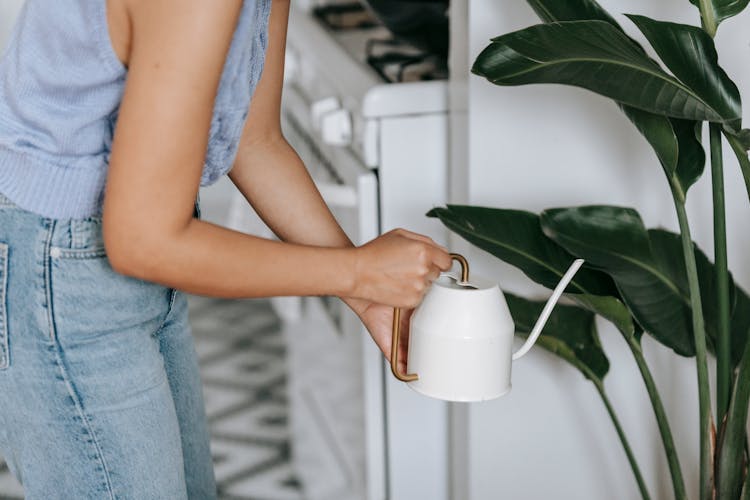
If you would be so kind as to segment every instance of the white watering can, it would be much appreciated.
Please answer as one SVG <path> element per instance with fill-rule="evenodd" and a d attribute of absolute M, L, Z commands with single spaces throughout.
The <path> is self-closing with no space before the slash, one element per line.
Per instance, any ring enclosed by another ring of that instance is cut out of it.
<path fill-rule="evenodd" d="M 443 400 L 468 402 L 490 400 L 508 393 L 511 388 L 511 363 L 527 353 L 536 341 L 561 295 L 585 260 L 579 259 L 574 261 L 553 292 L 525 343 L 514 353 L 512 349 L 515 326 L 503 294 L 498 284 L 484 278 L 474 276 L 469 281 L 469 266 L 465 258 L 457 253 L 450 256 L 462 265 L 461 281 L 445 272 L 433 284 L 411 317 L 406 374 L 399 372 L 398 350 L 400 333 L 400 309 L 395 309 L 392 336 L 391 367 L 395 377 L 407 383 L 414 390 L 427 396 Z"/>

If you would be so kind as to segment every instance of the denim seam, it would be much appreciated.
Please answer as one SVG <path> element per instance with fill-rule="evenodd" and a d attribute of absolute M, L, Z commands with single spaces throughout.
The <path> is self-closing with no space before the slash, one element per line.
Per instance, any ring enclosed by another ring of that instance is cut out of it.
<path fill-rule="evenodd" d="M 154 333 L 154 337 L 158 337 L 158 336 L 164 328 L 168 321 L 167 321 L 173 309 L 177 291 L 175 288 L 170 288 L 170 299 L 166 314 L 164 318 L 159 326 Z"/>
<path fill-rule="evenodd" d="M 7 316 L 7 283 L 9 247 L 8 244 L 0 243 L 0 337 L 0 370 L 6 370 L 10 365 L 10 356 L 8 332 L 8 324 L 9 320 Z"/>
<path fill-rule="evenodd" d="M 116 500 L 114 494 L 109 471 L 103 452 L 89 419 L 84 411 L 82 401 L 74 386 L 65 366 L 63 358 L 63 350 L 57 336 L 52 307 L 51 266 L 52 259 L 48 257 L 55 225 L 55 219 L 49 219 L 49 227 L 44 249 L 45 261 L 44 270 L 49 334 L 54 343 L 56 363 L 67 389 L 69 396 L 73 402 L 86 431 L 89 435 L 96 450 L 96 454 L 104 472 L 105 485 L 110 500 Z"/>
<path fill-rule="evenodd" d="M 51 261 L 46 258 L 50 253 L 52 238 L 56 224 L 54 219 L 47 219 L 47 233 L 44 245 L 43 252 L 45 292 L 45 298 L 49 331 L 49 339 L 54 341 L 54 333 L 53 320 L 51 312 Z"/>
<path fill-rule="evenodd" d="M 54 257 L 64 259 L 92 259 L 104 257 L 106 256 L 106 248 L 86 249 L 68 249 L 54 246 L 49 249 L 54 252 Z"/>

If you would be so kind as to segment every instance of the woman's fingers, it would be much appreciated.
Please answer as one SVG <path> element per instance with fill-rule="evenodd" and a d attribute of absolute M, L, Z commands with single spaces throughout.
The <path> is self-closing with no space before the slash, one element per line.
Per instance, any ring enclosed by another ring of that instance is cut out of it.
<path fill-rule="evenodd" d="M 395 231 L 402 236 L 425 243 L 430 246 L 431 254 L 431 261 L 435 264 L 442 270 L 448 270 L 452 265 L 452 259 L 449 250 L 445 247 L 437 243 L 427 236 L 400 228 Z"/>
<path fill-rule="evenodd" d="M 355 290 L 353 296 L 392 306 L 415 307 L 420 303 L 430 286 L 439 276 L 441 271 L 450 269 L 452 260 L 447 250 L 425 236 L 401 229 L 395 229 L 358 248 L 355 266 Z"/>
<path fill-rule="evenodd" d="M 433 266 L 427 277 L 428 281 L 428 285 L 430 284 L 439 278 L 441 271 L 437 266 Z"/>
<path fill-rule="evenodd" d="M 449 270 L 452 266 L 452 259 L 447 248 L 438 244 L 429 237 L 400 228 L 395 230 L 396 233 L 404 237 L 424 243 L 428 245 L 429 258 L 429 262 L 437 266 L 440 270 L 445 271 Z"/>
<path fill-rule="evenodd" d="M 453 260 L 449 252 L 448 254 L 447 250 L 438 254 L 437 253 L 435 262 L 439 269 L 443 271 L 447 271 L 450 270 L 453 264 Z"/>
<path fill-rule="evenodd" d="M 413 232 L 402 228 L 399 228 L 393 231 L 397 232 L 396 233 L 408 238 L 423 242 L 435 247 L 436 247 L 446 253 L 448 253 L 448 249 L 444 246 L 440 245 L 428 236 Z"/>

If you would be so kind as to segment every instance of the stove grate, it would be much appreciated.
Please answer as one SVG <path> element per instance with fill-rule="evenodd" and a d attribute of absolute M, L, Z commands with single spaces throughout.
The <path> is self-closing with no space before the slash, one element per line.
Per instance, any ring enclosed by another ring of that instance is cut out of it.
<path fill-rule="evenodd" d="M 313 14 L 319 19 L 330 29 L 336 31 L 352 29 L 364 29 L 376 27 L 381 25 L 378 19 L 359 2 L 352 2 L 350 3 L 344 3 L 324 5 L 320 5 L 313 8 Z"/>

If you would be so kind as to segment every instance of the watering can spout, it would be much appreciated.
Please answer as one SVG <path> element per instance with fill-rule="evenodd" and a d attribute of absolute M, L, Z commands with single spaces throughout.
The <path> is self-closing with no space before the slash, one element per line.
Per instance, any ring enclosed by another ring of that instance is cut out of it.
<path fill-rule="evenodd" d="M 554 290 L 544 307 L 541 314 L 526 341 L 512 356 L 512 360 L 517 360 L 526 354 L 531 348 L 537 340 L 551 313 L 565 289 L 581 266 L 584 262 L 584 259 L 576 259 L 562 278 Z"/>

